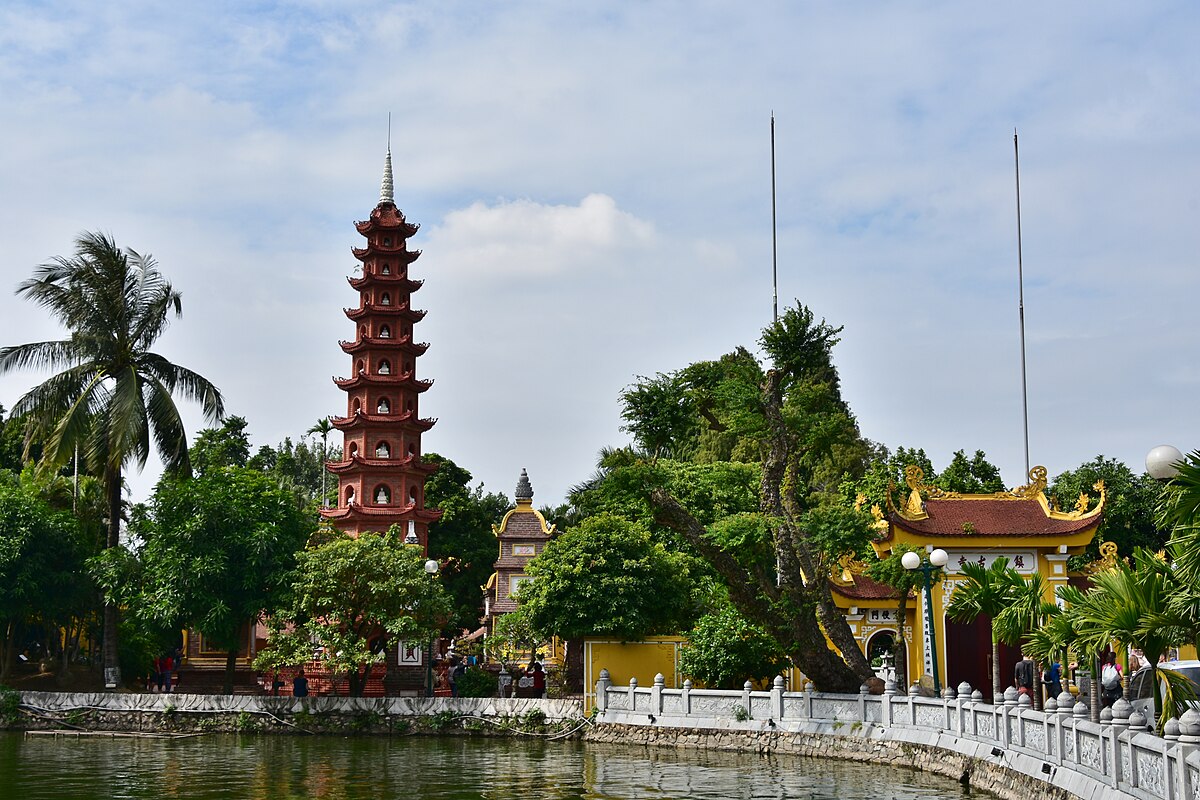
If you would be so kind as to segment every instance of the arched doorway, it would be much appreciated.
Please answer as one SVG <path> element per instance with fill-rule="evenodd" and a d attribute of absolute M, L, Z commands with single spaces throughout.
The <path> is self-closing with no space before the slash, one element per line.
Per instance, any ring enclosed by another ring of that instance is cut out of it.
<path fill-rule="evenodd" d="M 885 629 L 872 634 L 867 642 L 866 651 L 868 660 L 878 677 L 886 682 L 887 680 L 897 681 L 896 664 L 906 665 L 907 653 L 906 643 L 902 639 L 899 643 L 899 651 L 896 650 L 896 631 Z"/>

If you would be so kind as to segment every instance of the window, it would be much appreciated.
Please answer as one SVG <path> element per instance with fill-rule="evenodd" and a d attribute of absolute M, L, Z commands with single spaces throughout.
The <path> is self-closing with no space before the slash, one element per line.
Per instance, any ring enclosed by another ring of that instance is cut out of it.
<path fill-rule="evenodd" d="M 345 494 L 345 499 L 347 507 L 354 502 L 355 493 L 353 487 L 347 487 Z"/>
<path fill-rule="evenodd" d="M 391 302 L 390 293 L 384 292 L 381 297 L 381 302 L 380 300 L 382 306 L 390 306 Z"/>
<path fill-rule="evenodd" d="M 377 408 L 377 413 L 382 414 L 390 414 L 390 404 L 387 398 L 382 398 L 378 401 Z"/>
<path fill-rule="evenodd" d="M 411 486 L 409 492 L 410 500 L 415 504 L 418 500 L 418 490 L 416 486 Z"/>
<path fill-rule="evenodd" d="M 358 446 L 356 442 L 351 442 L 348 446 L 348 453 L 351 458 L 356 455 L 358 450 Z"/>
<path fill-rule="evenodd" d="M 378 505 L 389 505 L 391 501 L 390 491 L 386 485 L 381 485 L 377 487 L 375 494 L 375 503 Z"/>
<path fill-rule="evenodd" d="M 387 325 L 383 325 L 380 330 L 379 338 L 384 339 L 391 339 L 391 334 L 390 327 Z"/>
<path fill-rule="evenodd" d="M 361 411 L 361 402 L 359 398 L 355 398 L 352 403 L 351 415 L 359 414 Z"/>
<path fill-rule="evenodd" d="M 356 372 L 361 375 L 364 371 L 365 365 L 363 361 L 359 360 L 356 364 Z"/>
<path fill-rule="evenodd" d="M 414 457 L 417 455 L 417 451 L 416 444 L 412 442 L 410 442 L 407 447 L 407 451 L 409 455 Z"/>
<path fill-rule="evenodd" d="M 381 274 L 386 275 L 390 275 L 391 273 L 390 264 L 384 263 L 381 268 Z"/>
<path fill-rule="evenodd" d="M 385 442 L 380 442 L 377 446 L 375 453 L 376 457 L 385 459 L 390 458 L 390 446 Z"/>
<path fill-rule="evenodd" d="M 384 360 L 380 362 L 378 373 L 381 375 L 387 375 L 391 374 L 391 368 L 389 360 Z"/>
<path fill-rule="evenodd" d="M 536 554 L 535 545 L 531 544 L 515 544 L 512 546 L 513 556 L 535 556 Z"/>
<path fill-rule="evenodd" d="M 391 237 L 386 236 L 382 238 L 382 242 L 383 246 L 391 246 L 392 241 Z"/>
<path fill-rule="evenodd" d="M 522 575 L 509 576 L 510 587 L 509 596 L 511 597 L 517 594 L 522 584 L 523 584 L 531 580 L 530 576 Z"/>

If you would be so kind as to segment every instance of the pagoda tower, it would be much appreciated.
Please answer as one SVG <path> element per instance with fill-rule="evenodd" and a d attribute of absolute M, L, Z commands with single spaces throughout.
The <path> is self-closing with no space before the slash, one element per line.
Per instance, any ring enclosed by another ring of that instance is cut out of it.
<path fill-rule="evenodd" d="M 335 384 L 347 394 L 346 416 L 330 418 L 334 427 L 343 433 L 343 460 L 326 464 L 329 471 L 338 477 L 337 507 L 322 509 L 322 517 L 354 537 L 366 532 L 384 532 L 398 522 L 405 530 L 407 543 L 420 545 L 427 553 L 428 524 L 440 518 L 442 511 L 424 508 L 425 480 L 437 467 L 421 461 L 421 434 L 429 430 L 437 420 L 419 417 L 419 398 L 434 382 L 417 378 L 416 363 L 429 344 L 414 341 L 413 328 L 427 312 L 411 308 L 411 297 L 424 282 L 409 278 L 409 269 L 421 252 L 407 250 L 407 241 L 420 227 L 408 222 L 394 202 L 391 152 L 388 148 L 379 202 L 366 221 L 356 222 L 357 231 L 367 240 L 364 247 L 352 249 L 361 266 L 361 276 L 347 279 L 359 296 L 358 306 L 344 311 L 355 326 L 354 340 L 339 342 L 352 361 L 350 377 L 334 379 Z"/>

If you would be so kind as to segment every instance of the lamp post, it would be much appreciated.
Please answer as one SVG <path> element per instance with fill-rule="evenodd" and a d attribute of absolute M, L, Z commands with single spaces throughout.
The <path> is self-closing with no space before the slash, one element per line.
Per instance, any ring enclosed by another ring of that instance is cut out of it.
<path fill-rule="evenodd" d="M 433 655 L 434 634 L 431 632 L 428 644 L 427 657 L 426 697 L 434 697 L 433 673 L 432 669 Z M 431 580 L 439 572 L 439 565 L 436 560 L 430 559 L 425 561 L 424 566 L 425 572 L 429 575 Z"/>
<path fill-rule="evenodd" d="M 945 550 L 938 548 L 930 552 L 927 558 L 923 558 L 917 552 L 911 551 L 904 553 L 901 559 L 902 566 L 910 571 L 919 569 L 923 572 L 926 610 L 926 620 L 929 633 L 929 640 L 932 665 L 932 673 L 936 695 L 941 696 L 941 690 L 932 603 L 931 577 L 933 572 L 945 566 L 948 561 L 948 555 Z"/>

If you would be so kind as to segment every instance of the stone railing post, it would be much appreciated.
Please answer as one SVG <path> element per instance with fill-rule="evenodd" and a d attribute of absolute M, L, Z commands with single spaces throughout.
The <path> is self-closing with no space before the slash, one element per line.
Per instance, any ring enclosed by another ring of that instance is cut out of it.
<path fill-rule="evenodd" d="M 784 697 L 783 699 L 785 681 L 782 675 L 777 675 L 774 679 L 771 691 L 771 707 L 774 718 L 778 720 L 782 720 L 784 715 Z"/>
<path fill-rule="evenodd" d="M 599 712 L 602 713 L 608 709 L 608 691 L 612 684 L 610 673 L 607 669 L 602 669 L 596 684 L 596 705 Z M 506 674 L 502 666 L 501 675 Z"/>
<path fill-rule="evenodd" d="M 942 717 L 943 729 L 953 731 L 955 730 L 954 724 L 954 719 L 957 715 L 956 690 L 952 687 L 948 685 L 942 690 Z"/>
<path fill-rule="evenodd" d="M 1186 784 L 1186 773 L 1187 767 L 1181 756 L 1181 749 L 1178 745 L 1180 734 L 1179 720 L 1173 717 L 1164 724 L 1162 733 L 1164 756 L 1166 760 L 1167 770 L 1166 780 L 1167 796 L 1171 798 L 1184 796 L 1184 788 Z"/>
<path fill-rule="evenodd" d="M 907 700 L 908 704 L 908 717 L 907 724 L 914 727 L 916 726 L 916 711 L 917 707 L 916 700 L 920 695 L 921 689 L 919 684 L 914 682 L 909 689 Z"/>
<path fill-rule="evenodd" d="M 885 687 L 882 698 L 881 715 L 881 721 L 883 725 L 888 726 L 893 725 L 893 699 L 897 694 L 897 687 L 894 679 L 890 679 L 885 682 Z"/>
<path fill-rule="evenodd" d="M 1000 714 L 998 720 L 997 738 L 1005 748 L 1012 744 L 1011 727 L 1009 722 L 1010 714 L 1016 714 L 1018 693 L 1017 688 L 1009 686 L 1005 691 L 1000 706 Z"/>
<path fill-rule="evenodd" d="M 956 694 L 957 724 L 957 732 L 960 736 L 968 734 L 974 735 L 973 714 L 970 713 L 970 708 L 968 704 L 970 701 L 972 690 L 970 684 L 965 681 L 959 684 Z M 968 725 L 968 716 L 972 717 L 972 724 Z"/>
<path fill-rule="evenodd" d="M 665 679 L 662 673 L 656 673 L 651 691 L 651 702 L 650 713 L 656 715 L 661 715 L 663 707 L 662 693 L 665 686 Z"/>
<path fill-rule="evenodd" d="M 1111 785 L 1115 788 L 1127 777 L 1122 774 L 1122 766 L 1121 751 L 1123 746 L 1122 735 L 1128 731 L 1129 725 L 1129 718 L 1132 712 L 1132 705 L 1122 697 L 1116 701 L 1112 707 L 1112 722 L 1109 732 L 1111 739 L 1109 747 L 1111 770 L 1110 779 Z"/>
<path fill-rule="evenodd" d="M 805 684 L 804 691 L 804 710 L 805 718 L 809 719 L 813 719 L 813 695 L 814 689 L 813 685 L 810 681 Z"/>
<path fill-rule="evenodd" d="M 1188 756 L 1200 748 L 1200 712 L 1193 708 L 1189 708 L 1179 719 L 1179 734 L 1178 745 L 1176 750 L 1182 779 L 1179 796 L 1186 797 L 1195 797 L 1200 787 L 1193 786 L 1189 769 L 1187 763 Z"/>
<path fill-rule="evenodd" d="M 692 683 L 689 679 L 685 679 L 682 686 L 681 695 L 681 706 L 683 715 L 688 717 L 691 713 L 690 700 L 690 696 L 692 689 Z"/>
<path fill-rule="evenodd" d="M 638 684 L 637 677 L 631 677 L 629 683 L 629 711 L 636 711 L 637 707 L 637 695 L 636 691 Z"/>
<path fill-rule="evenodd" d="M 742 705 L 750 719 L 752 717 L 752 712 L 751 695 L 753 687 L 751 681 L 748 680 L 744 683 L 742 695 Z"/>
<path fill-rule="evenodd" d="M 1056 762 L 1060 765 L 1064 762 L 1065 745 L 1067 736 L 1073 735 L 1073 730 L 1068 729 L 1068 720 L 1072 718 L 1075 702 L 1074 696 L 1065 689 L 1055 700 L 1056 705 L 1055 710 L 1056 725 L 1055 732 L 1055 740 Z"/>
<path fill-rule="evenodd" d="M 865 724 L 867 719 L 866 710 L 866 704 L 870 689 L 866 683 L 860 684 L 858 703 L 858 720 Z"/>

